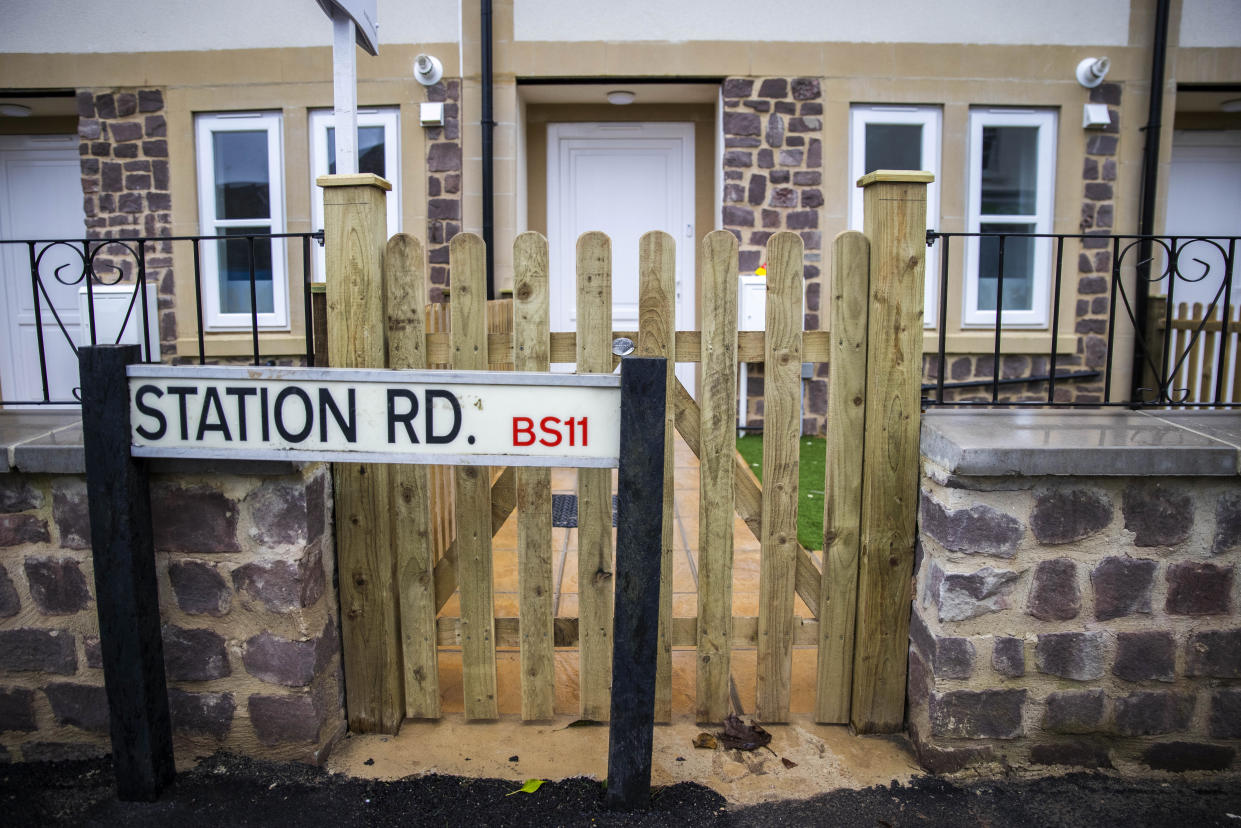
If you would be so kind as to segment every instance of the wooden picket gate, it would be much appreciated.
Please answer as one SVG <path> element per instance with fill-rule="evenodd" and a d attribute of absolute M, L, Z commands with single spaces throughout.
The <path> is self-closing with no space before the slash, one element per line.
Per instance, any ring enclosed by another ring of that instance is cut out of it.
<path fill-rule="evenodd" d="M 348 365 L 351 355 L 338 340 L 357 341 L 360 316 L 349 312 L 352 295 L 383 295 L 386 367 L 548 371 L 551 363 L 575 363 L 579 372 L 611 373 L 613 337 L 630 336 L 638 354 L 703 365 L 697 402 L 669 369 L 656 720 L 672 720 L 672 649 L 696 649 L 695 717 L 716 722 L 728 715 L 731 651 L 738 645 L 757 649 L 757 719 L 775 723 L 789 719 L 793 646 L 818 646 L 815 720 L 854 724 L 861 732 L 896 731 L 902 723 L 917 478 L 925 175 L 903 173 L 868 176 L 866 233 L 842 233 L 833 249 L 832 332 L 803 330 L 803 242 L 796 233 L 777 232 L 767 244 L 766 329 L 737 331 L 738 240 L 727 230 L 707 234 L 699 249 L 702 331 L 675 331 L 675 241 L 663 232 L 646 233 L 640 241 L 639 331 L 612 331 L 611 241 L 602 233 L 586 233 L 577 241 L 577 332 L 550 332 L 547 240 L 526 232 L 514 242 L 515 274 L 510 326 L 503 304 L 485 305 L 483 241 L 472 234 L 459 234 L 450 244 L 451 301 L 447 309 L 425 307 L 425 260 L 420 242 L 400 233 L 381 250 L 382 274 L 364 275 L 368 258 L 356 252 L 382 242 L 382 197 L 361 217 L 345 191 L 379 186 L 351 180 L 326 191 L 328 273 L 343 275 L 327 288 L 332 365 Z M 440 717 L 440 647 L 461 648 L 465 718 L 477 721 L 499 717 L 496 648 L 520 648 L 521 717 L 543 721 L 554 715 L 556 647 L 578 649 L 580 719 L 608 718 L 613 598 L 612 471 L 580 468 L 577 473 L 578 617 L 558 617 L 553 612 L 551 480 L 549 469 L 455 467 L 448 487 L 442 472 L 422 466 L 393 466 L 365 477 L 352 466 L 334 472 L 348 714 L 354 730 L 395 731 L 402 717 Z M 801 363 L 830 363 L 828 477 L 826 482 L 824 566 L 797 541 Z M 673 617 L 673 426 L 700 461 L 697 614 Z M 734 449 L 738 363 L 764 363 L 764 445 L 762 485 Z M 732 615 L 733 515 L 739 516 L 761 544 L 758 616 Z M 517 617 L 495 617 L 491 539 L 517 511 L 519 592 Z M 354 489 L 390 477 L 389 494 L 361 507 Z M 440 613 L 455 592 L 459 595 L 459 617 Z M 809 608 L 809 619 L 795 614 L 795 595 Z M 353 223 L 370 224 L 361 243 Z M 442 516 L 451 495 L 452 525 Z"/>

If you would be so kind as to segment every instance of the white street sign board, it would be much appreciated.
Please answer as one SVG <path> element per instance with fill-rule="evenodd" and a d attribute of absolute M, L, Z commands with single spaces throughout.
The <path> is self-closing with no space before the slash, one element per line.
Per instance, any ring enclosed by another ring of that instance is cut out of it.
<path fill-rule="evenodd" d="M 357 45 L 373 56 L 377 55 L 377 0 L 316 0 L 328 17 L 334 20 L 342 13 L 352 19 L 355 25 Z"/>
<path fill-rule="evenodd" d="M 128 366 L 132 452 L 133 456 L 532 466 L 613 467 L 619 463 L 620 378 L 616 375 L 560 375 L 511 372 L 398 371 L 315 368 L 188 367 L 143 364 Z"/>

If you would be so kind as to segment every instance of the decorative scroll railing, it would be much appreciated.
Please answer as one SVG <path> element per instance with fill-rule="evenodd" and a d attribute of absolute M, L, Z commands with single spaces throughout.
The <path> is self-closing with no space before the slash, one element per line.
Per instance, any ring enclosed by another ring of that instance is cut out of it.
<path fill-rule="evenodd" d="M 1234 280 L 1239 237 L 1002 233 L 946 233 L 927 231 L 927 243 L 936 257 L 938 347 L 928 354 L 924 404 L 964 406 L 1161 407 L 1241 407 L 1241 309 Z M 991 347 L 975 358 L 988 368 L 958 382 L 950 375 L 950 362 L 961 349 L 951 347 L 950 329 L 985 333 Z M 989 320 L 970 329 L 962 286 L 975 279 L 973 319 L 980 317 L 978 297 L 985 293 Z M 1015 354 L 1027 355 L 1038 369 L 1014 374 L 1006 361 Z M 1042 290 L 1047 302 L 1042 320 L 1032 310 Z M 1025 345 L 1011 346 L 1018 335 Z"/>
<path fill-rule="evenodd" d="M 235 234 L 223 236 L 128 237 L 101 239 L 0 240 L 0 295 L 9 306 L 0 320 L 0 347 L 14 351 L 0 382 L 2 406 L 63 406 L 80 404 L 75 363 L 78 346 L 127 342 L 141 345 L 143 360 L 156 363 L 165 358 L 208 363 L 207 332 L 204 309 L 208 290 L 219 290 L 222 281 L 233 282 L 241 297 L 243 326 L 230 325 L 231 332 L 249 331 L 249 358 L 256 366 L 268 359 L 260 345 L 261 336 L 272 329 L 260 324 L 260 292 L 265 281 L 288 278 L 300 269 L 304 307 L 306 364 L 314 363 L 314 342 L 311 324 L 311 241 L 322 243 L 323 233 Z M 174 266 L 177 280 L 193 279 L 193 307 L 177 305 L 177 332 L 183 342 L 191 330 L 197 341 L 196 353 L 179 350 L 168 329 L 161 331 L 161 317 L 174 311 Z M 287 248 L 274 261 L 285 261 L 288 273 L 271 273 L 271 251 L 276 244 Z M 205 268 L 218 261 L 219 277 L 207 279 Z M 208 243 L 218 246 L 213 256 L 205 256 Z"/>

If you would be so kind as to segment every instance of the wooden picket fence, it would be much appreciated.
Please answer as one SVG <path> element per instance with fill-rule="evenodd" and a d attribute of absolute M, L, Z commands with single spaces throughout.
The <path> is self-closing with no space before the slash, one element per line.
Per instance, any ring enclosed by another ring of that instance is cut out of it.
<path fill-rule="evenodd" d="M 328 272 L 347 271 L 335 295 L 328 279 L 329 338 L 358 332 L 338 315 L 358 293 L 386 297 L 386 367 L 547 371 L 551 362 L 575 362 L 578 372 L 612 372 L 614 337 L 632 337 L 638 355 L 702 364 L 697 402 L 669 369 L 656 705 L 656 721 L 672 720 L 671 659 L 673 648 L 696 649 L 695 717 L 718 722 L 730 712 L 731 653 L 736 646 L 757 649 L 757 719 L 771 723 L 789 720 L 793 646 L 818 646 L 815 720 L 852 723 L 863 732 L 898 730 L 902 723 L 916 502 L 925 182 L 913 173 L 875 179 L 866 191 L 867 233 L 842 233 L 833 247 L 833 333 L 803 330 L 803 242 L 796 233 L 777 232 L 767 244 L 766 330 L 737 331 L 738 251 L 734 234 L 719 230 L 704 237 L 699 251 L 702 331 L 675 331 L 675 241 L 664 232 L 645 233 L 640 242 L 639 331 L 612 330 L 611 241 L 602 233 L 586 233 L 577 241 L 577 332 L 550 332 L 547 240 L 526 232 L 514 242 L 514 296 L 510 310 L 486 303 L 483 241 L 462 233 L 450 243 L 451 300 L 447 309 L 425 307 L 425 258 L 419 241 L 399 233 L 382 250 L 382 275 L 361 276 L 367 258 L 333 253 L 333 239 L 359 244 L 335 223 L 369 222 L 366 247 L 381 235 L 382 215 L 373 210 L 361 219 L 327 201 Z M 387 467 L 391 494 L 375 494 L 377 471 L 367 477 L 351 465 L 334 473 L 347 697 L 351 728 L 393 732 L 402 717 L 440 717 L 439 648 L 461 648 L 465 718 L 478 721 L 499 717 L 496 647 L 520 649 L 521 717 L 542 721 L 554 716 L 556 648 L 577 648 L 581 719 L 604 721 L 609 715 L 613 601 L 612 476 L 608 469 L 578 469 L 578 617 L 556 617 L 553 602 L 551 482 L 549 469 L 456 467 L 447 473 L 413 465 Z M 797 543 L 801 363 L 831 363 L 824 563 Z M 672 616 L 673 426 L 700 461 L 697 614 Z M 734 450 L 738 363 L 764 363 L 763 484 Z M 520 592 L 518 617 L 495 617 L 491 540 L 516 510 Z M 758 615 L 733 616 L 733 527 L 736 514 L 761 543 Z M 439 613 L 457 592 L 459 616 Z M 450 498 L 453 521 L 436 519 Z M 798 596 L 812 617 L 794 613 Z"/>
<path fill-rule="evenodd" d="M 1216 305 L 1207 316 L 1208 308 L 1202 303 L 1182 303 L 1177 304 L 1172 314 L 1166 344 L 1170 378 L 1169 391 L 1178 401 L 1204 403 L 1215 402 L 1217 393 L 1221 402 L 1241 402 L 1241 307 Z M 1159 304 L 1155 309 L 1158 313 L 1156 319 L 1162 329 L 1164 315 Z"/>

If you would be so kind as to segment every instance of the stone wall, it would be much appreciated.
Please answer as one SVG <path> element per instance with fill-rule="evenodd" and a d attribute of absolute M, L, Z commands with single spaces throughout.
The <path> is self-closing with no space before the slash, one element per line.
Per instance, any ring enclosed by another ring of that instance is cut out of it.
<path fill-rule="evenodd" d="M 300 469 L 276 474 L 165 474 L 152 477 L 151 495 L 169 699 L 178 760 L 225 749 L 252 756 L 320 762 L 345 729 L 330 523 L 331 485 L 326 465 L 308 464 Z M 108 715 L 98 634 L 85 481 L 81 475 L 12 474 L 0 474 L 0 757 L 11 760 L 61 759 L 109 752 Z"/>
<path fill-rule="evenodd" d="M 77 92 L 79 148 L 84 211 L 88 238 L 95 239 L 126 237 L 158 237 L 171 235 L 171 197 L 169 189 L 169 159 L 163 91 L 156 88 L 81 90 Z M 171 242 L 146 244 L 146 279 L 157 286 L 159 310 L 158 318 L 160 349 L 165 354 L 175 354 L 176 329 Z M 93 273 L 103 283 L 130 282 L 137 276 L 137 251 L 110 244 L 93 258 Z"/>
<path fill-rule="evenodd" d="M 1241 585 L 1236 572 L 1241 553 L 1241 494 L 1236 477 L 969 477 L 950 474 L 924 459 L 919 524 L 920 554 L 910 632 L 908 729 L 922 764 L 939 773 L 982 762 L 1169 770 L 1221 770 L 1235 766 L 1241 734 Z"/>
<path fill-rule="evenodd" d="M 426 167 L 427 173 L 427 242 L 429 269 L 429 300 L 434 303 L 446 301 L 449 282 L 449 241 L 462 230 L 462 143 L 460 129 L 460 80 L 454 79 L 440 82 L 424 90 L 428 101 L 444 103 L 444 126 L 425 129 L 427 148 Z"/>
<path fill-rule="evenodd" d="M 824 203 L 822 175 L 822 92 L 818 78 L 735 78 L 728 78 L 723 83 L 724 179 L 722 226 L 738 237 L 740 273 L 752 273 L 765 261 L 767 240 L 778 230 L 797 231 L 805 243 L 805 330 L 817 330 L 821 327 L 820 312 L 824 282 L 820 212 Z M 825 425 L 827 364 L 817 365 L 814 378 L 806 380 L 803 433 L 822 434 Z M 747 425 L 762 425 L 761 381 L 762 365 L 750 367 L 751 391 L 747 406 Z"/>

